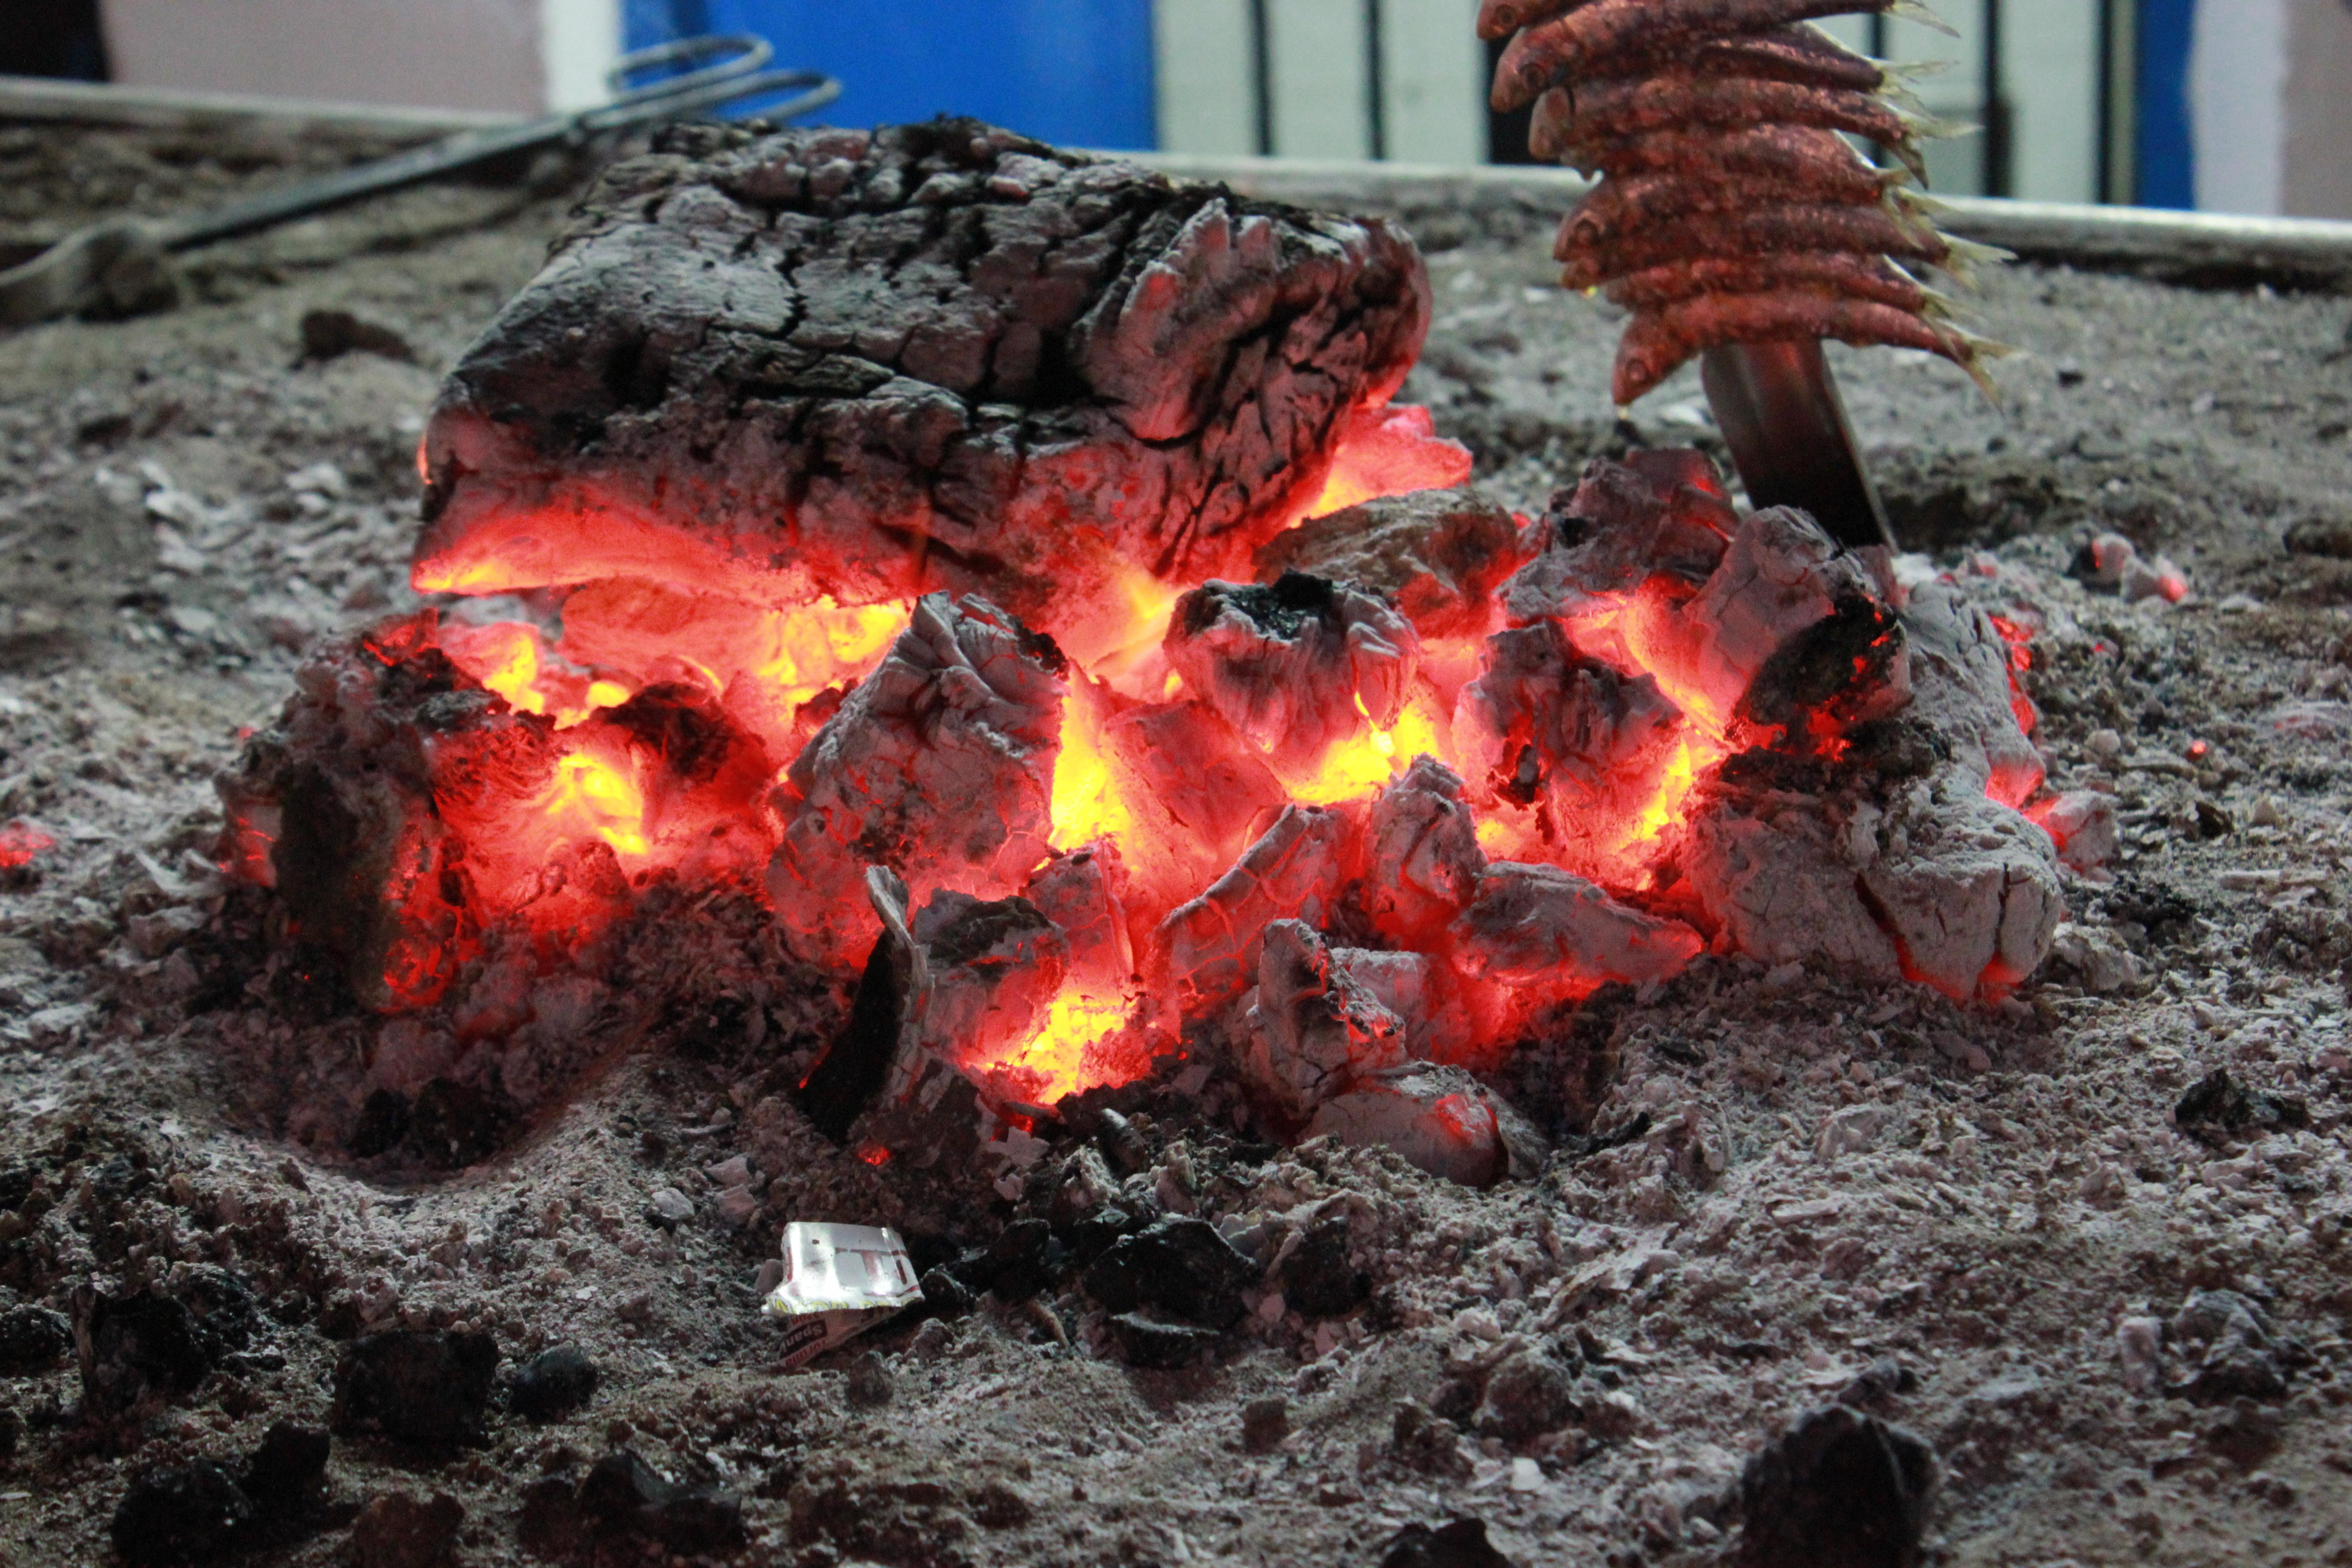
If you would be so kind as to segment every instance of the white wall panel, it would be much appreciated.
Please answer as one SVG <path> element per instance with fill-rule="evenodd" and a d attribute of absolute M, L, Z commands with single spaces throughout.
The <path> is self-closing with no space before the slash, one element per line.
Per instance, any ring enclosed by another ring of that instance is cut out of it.
<path fill-rule="evenodd" d="M 1485 49 L 1475 34 L 1478 0 L 1381 0 L 1387 158 L 1397 161 L 1446 164 L 1484 163 L 1487 149 Z"/>
<path fill-rule="evenodd" d="M 2087 203 L 2098 200 L 2099 17 L 2097 0 L 2005 0 L 2003 17 L 2004 77 L 2013 112 L 2011 195 L 2026 200 Z"/>
<path fill-rule="evenodd" d="M 1273 0 L 1270 7 L 1275 153 L 1288 157 L 1359 159 L 1370 156 L 1368 31 L 1363 0 Z"/>
<path fill-rule="evenodd" d="M 1154 0 L 1158 142 L 1161 150 L 1208 154 L 1251 154 L 1258 152 L 1249 0 Z"/>

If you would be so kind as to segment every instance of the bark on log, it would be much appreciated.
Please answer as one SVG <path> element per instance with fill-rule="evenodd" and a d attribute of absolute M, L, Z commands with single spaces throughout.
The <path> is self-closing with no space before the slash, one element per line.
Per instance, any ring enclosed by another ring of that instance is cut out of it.
<path fill-rule="evenodd" d="M 976 590 L 1051 633 L 1116 606 L 1125 562 L 1183 581 L 1247 575 L 1251 553 L 1317 495 L 1349 412 L 1386 400 L 1413 362 L 1430 314 L 1425 271 L 1408 237 L 1381 221 L 1327 217 L 1043 145 L 970 120 L 877 131 L 679 132 L 608 174 L 541 275 L 509 305 L 450 376 L 427 436 L 428 521 L 415 571 L 420 587 L 470 593 L 639 575 L 783 605 L 827 594 L 846 604 Z"/>

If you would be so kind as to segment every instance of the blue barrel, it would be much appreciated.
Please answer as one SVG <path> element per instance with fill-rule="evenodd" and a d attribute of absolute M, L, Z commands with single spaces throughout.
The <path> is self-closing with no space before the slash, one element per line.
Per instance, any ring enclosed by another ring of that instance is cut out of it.
<path fill-rule="evenodd" d="M 815 118 L 853 126 L 927 120 L 941 112 L 973 115 L 1055 144 L 1145 150 L 1156 143 L 1151 0 L 625 0 L 625 33 L 631 49 L 698 33 L 757 32 L 774 42 L 780 64 L 821 69 L 844 81 L 842 100 Z"/>

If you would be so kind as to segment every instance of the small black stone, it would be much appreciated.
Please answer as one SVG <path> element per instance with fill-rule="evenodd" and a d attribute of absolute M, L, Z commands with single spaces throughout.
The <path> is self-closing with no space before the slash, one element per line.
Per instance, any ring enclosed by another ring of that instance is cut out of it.
<path fill-rule="evenodd" d="M 122 1298 L 96 1297 L 89 1304 L 88 1325 L 89 1351 L 81 1367 L 85 1405 L 100 1415 L 122 1413 L 150 1393 L 172 1398 L 193 1392 L 210 1374 L 214 1363 L 208 1336 L 194 1312 L 181 1301 L 145 1290 Z"/>
<path fill-rule="evenodd" d="M 1190 1216 L 1163 1216 L 1137 1234 L 1122 1238 L 1088 1268 L 1084 1277 L 1085 1291 L 1114 1314 L 1133 1312 L 1138 1307 L 1153 1306 L 1219 1330 L 1231 1328 L 1244 1313 L 1242 1291 L 1255 1279 L 1258 1271 L 1206 1221 Z"/>
<path fill-rule="evenodd" d="M 1047 1255 L 1052 1234 L 1045 1220 L 1031 1218 L 1015 1221 L 1000 1233 L 990 1249 L 991 1288 L 1002 1300 L 1013 1304 L 1036 1296 L 1051 1283 Z"/>
<path fill-rule="evenodd" d="M 1285 1305 L 1308 1318 L 1330 1318 L 1347 1315 L 1369 1299 L 1371 1288 L 1370 1275 L 1354 1268 L 1349 1259 L 1349 1233 L 1345 1219 L 1327 1219 L 1312 1226 L 1286 1258 L 1276 1273 Z"/>
<path fill-rule="evenodd" d="M 62 1314 L 37 1306 L 19 1306 L 0 1314 L 0 1375 L 19 1375 L 48 1370 L 71 1351 L 73 1343 L 70 1323 Z"/>
<path fill-rule="evenodd" d="M 149 1471 L 135 1479 L 113 1515 L 110 1535 L 124 1562 L 140 1566 L 207 1563 L 221 1559 L 242 1546 L 256 1522 L 256 1506 L 223 1467 L 209 1460 Z"/>
<path fill-rule="evenodd" d="M 1250 1400 L 1244 1405 L 1242 1419 L 1244 1447 L 1250 1452 L 1260 1454 L 1270 1452 L 1289 1435 L 1291 1428 L 1287 1401 L 1278 1394 Z"/>
<path fill-rule="evenodd" d="M 895 1391 L 895 1381 L 887 1365 L 878 1353 L 869 1351 L 851 1365 L 846 1377 L 845 1394 L 851 1405 L 862 1408 L 877 1408 L 889 1403 Z"/>
<path fill-rule="evenodd" d="M 740 1500 L 716 1489 L 681 1487 L 665 1479 L 631 1450 L 621 1449 L 596 1462 L 583 1480 L 577 1496 L 579 1511 L 604 1535 L 633 1534 L 650 1539 L 675 1552 L 689 1555 L 730 1551 L 743 1542 Z"/>
<path fill-rule="evenodd" d="M 515 1413 L 538 1423 L 563 1419 L 590 1402 L 599 1384 L 599 1370 L 579 1346 L 566 1342 L 541 1352 L 519 1370 L 510 1387 L 510 1406 Z"/>
<path fill-rule="evenodd" d="M 1922 1438 L 1842 1405 L 1808 1412 L 1748 1461 L 1740 1480 L 1744 1529 L 1734 1561 L 1742 1568 L 1916 1568 L 1922 1560 L 1922 1539 L 1940 1476 L 1933 1451 Z"/>
<path fill-rule="evenodd" d="M 1488 1542 L 1485 1522 L 1473 1519 L 1458 1519 L 1434 1530 L 1418 1523 L 1404 1526 L 1387 1542 L 1380 1561 L 1381 1568 L 1513 1568 L 1511 1562 Z"/>
<path fill-rule="evenodd" d="M 2226 1070 L 2216 1069 L 2189 1089 L 2175 1107 L 2174 1119 L 2180 1131 L 2211 1146 L 2233 1138 L 2307 1128 L 2310 1122 L 2307 1102 L 2298 1096 L 2281 1096 L 2246 1089 L 2236 1082 Z"/>
<path fill-rule="evenodd" d="M 323 1500 L 331 1442 L 328 1432 L 280 1420 L 270 1426 L 257 1448 L 247 1462 L 242 1487 L 261 1515 L 275 1518 L 294 1518 L 309 1511 Z"/>
<path fill-rule="evenodd" d="M 1159 1370 L 1171 1370 L 1190 1365 L 1218 1342 L 1219 1336 L 1212 1331 L 1182 1324 L 1156 1321 L 1133 1312 L 1110 1316 L 1108 1322 L 1123 1360 L 1131 1366 Z"/>
<path fill-rule="evenodd" d="M 326 362 L 357 351 L 403 362 L 414 361 L 415 350 L 397 331 L 341 310 L 316 309 L 307 311 L 299 322 L 305 361 Z"/>
<path fill-rule="evenodd" d="M 420 1331 L 394 1331 L 362 1336 L 346 1349 L 336 1369 L 332 1427 L 341 1434 L 375 1433 L 420 1445 L 445 1447 L 477 1441 L 482 1436 L 499 1356 L 495 1342 L 488 1334 Z"/>
<path fill-rule="evenodd" d="M 978 1297 L 962 1279 L 944 1268 L 934 1268 L 924 1273 L 919 1281 L 926 1309 L 941 1318 L 961 1316 L 970 1312 L 977 1304 Z"/>

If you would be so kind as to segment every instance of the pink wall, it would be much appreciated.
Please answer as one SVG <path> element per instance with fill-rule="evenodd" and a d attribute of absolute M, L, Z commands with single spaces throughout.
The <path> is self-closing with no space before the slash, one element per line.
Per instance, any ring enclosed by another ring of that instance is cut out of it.
<path fill-rule="evenodd" d="M 540 0 L 101 0 L 114 79 L 125 84 L 313 100 L 521 112 L 536 111 L 545 100 Z"/>

